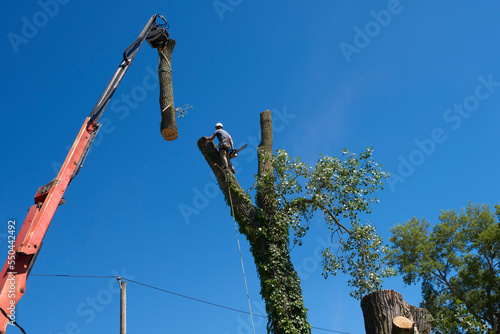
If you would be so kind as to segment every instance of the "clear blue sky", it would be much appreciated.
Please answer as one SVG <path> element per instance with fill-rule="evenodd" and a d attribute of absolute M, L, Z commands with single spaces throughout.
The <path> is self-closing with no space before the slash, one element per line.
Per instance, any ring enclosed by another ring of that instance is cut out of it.
<path fill-rule="evenodd" d="M 62 162 L 79 129 L 120 62 L 123 50 L 135 39 L 152 14 L 161 13 L 169 20 L 171 37 L 177 40 L 172 63 L 176 106 L 193 105 L 194 109 L 178 123 L 180 134 L 177 142 L 164 142 L 159 131 L 158 86 L 154 80 L 158 60 L 156 52 L 144 44 L 101 120 L 105 123 L 82 170 L 65 193 L 67 203 L 57 210 L 32 274 L 120 275 L 168 290 L 242 310 L 248 309 L 233 223 L 206 163 L 195 145 L 198 138 L 211 135 L 215 122 L 222 122 L 238 146 L 248 142 L 249 148 L 238 158 L 237 177 L 244 188 L 251 187 L 256 170 L 255 145 L 259 136 L 259 112 L 270 108 L 275 118 L 275 145 L 313 164 L 320 154 L 339 155 L 343 147 L 359 152 L 373 145 L 375 157 L 392 176 L 372 214 L 366 217 L 388 241 L 389 228 L 416 216 L 435 221 L 441 209 L 463 208 L 468 201 L 498 204 L 500 88 L 498 1 L 346 1 L 259 1 L 237 0 L 203 1 L 113 1 L 44 0 L 6 3 L 1 15 L 2 55 L 1 196 L 2 244 L 6 257 L 5 234 L 8 219 L 17 218 L 19 228 L 38 188 L 55 178 L 54 166 Z M 119 330 L 119 301 L 115 279 L 31 277 L 19 305 L 17 320 L 30 333 L 106 333 Z M 250 333 L 247 316 L 128 283 L 128 332 L 145 332 L 241 334 Z M 341 275 L 323 280 L 317 254 L 326 237 L 322 222 L 318 219 L 304 246 L 291 255 L 301 277 L 311 325 L 351 333 L 365 333 L 359 301 L 349 298 L 346 278 Z M 255 268 L 245 238 L 240 236 L 254 313 L 264 314 Z M 420 286 L 405 287 L 399 277 L 388 280 L 383 287 L 401 292 L 406 301 L 416 305 L 420 302 Z M 257 333 L 265 333 L 265 322 L 256 318 Z"/>

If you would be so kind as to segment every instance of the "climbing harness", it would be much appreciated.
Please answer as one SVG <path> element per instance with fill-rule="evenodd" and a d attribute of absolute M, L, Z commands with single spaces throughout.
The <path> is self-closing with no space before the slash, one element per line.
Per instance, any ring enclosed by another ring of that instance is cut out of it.
<path fill-rule="evenodd" d="M 255 334 L 255 329 L 252 310 L 251 305 L 247 283 L 243 260 L 242 255 L 238 232 L 236 220 L 234 214 L 234 210 L 232 200 L 231 191 L 228 184 L 228 191 L 230 202 L 231 209 L 231 213 L 233 217 L 236 235 L 237 242 L 238 246 L 241 263 L 243 274 L 245 286 L 248 302 L 250 315 L 252 324 L 253 332 Z M 227 185 L 227 175 L 225 172 L 225 177 L 226 183 Z"/>

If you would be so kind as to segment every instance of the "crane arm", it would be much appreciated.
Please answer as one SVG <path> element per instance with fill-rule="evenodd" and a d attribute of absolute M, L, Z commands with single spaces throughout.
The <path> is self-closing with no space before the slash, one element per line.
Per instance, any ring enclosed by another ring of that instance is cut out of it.
<path fill-rule="evenodd" d="M 9 250 L 8 257 L 0 273 L 0 330 L 0 334 L 5 334 L 8 323 L 14 324 L 16 305 L 26 291 L 26 281 L 33 265 L 39 253 L 46 233 L 53 217 L 59 205 L 64 204 L 63 194 L 73 178 L 77 175 L 82 166 L 87 154 L 100 126 L 98 121 L 138 51 L 152 30 L 158 27 L 155 19 L 160 18 L 167 23 L 163 16 L 156 14 L 151 17 L 139 36 L 123 53 L 123 59 L 91 113 L 85 120 L 56 178 L 49 183 L 39 188 L 34 198 L 35 204 L 31 206 L 17 236 L 8 235 L 8 246 Z"/>

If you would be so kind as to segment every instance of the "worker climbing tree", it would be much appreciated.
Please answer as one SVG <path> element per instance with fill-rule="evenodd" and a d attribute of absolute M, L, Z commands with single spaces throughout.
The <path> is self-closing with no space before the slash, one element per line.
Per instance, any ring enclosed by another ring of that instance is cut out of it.
<path fill-rule="evenodd" d="M 230 170 L 234 175 L 236 172 L 230 160 L 230 153 L 234 150 L 234 146 L 232 138 L 228 132 L 224 130 L 222 123 L 217 123 L 215 126 L 215 130 L 214 134 L 210 137 L 205 137 L 205 139 L 209 141 L 213 141 L 217 137 L 219 144 L 218 146 L 223 170 L 227 172 Z"/>
<path fill-rule="evenodd" d="M 370 205 L 378 200 L 371 195 L 382 187 L 382 179 L 388 176 L 372 158 L 372 150 L 368 149 L 359 155 L 344 150 L 340 158 L 328 156 L 321 157 L 313 169 L 298 159 L 293 159 L 282 149 L 273 155 L 273 138 L 271 114 L 269 110 L 260 114 L 261 142 L 258 148 L 258 167 L 255 205 L 248 193 L 242 189 L 235 177 L 219 168 L 222 162 L 218 150 L 209 138 L 203 137 L 198 140 L 198 146 L 212 170 L 239 226 L 239 230 L 249 241 L 261 284 L 261 294 L 265 302 L 268 316 L 268 332 L 278 334 L 298 333 L 302 334 L 312 332 L 307 319 L 307 310 L 304 305 L 299 277 L 292 263 L 290 251 L 296 244 L 300 246 L 315 212 L 322 212 L 330 233 L 339 239 L 337 248 L 331 245 L 323 251 L 324 276 L 335 274 L 339 270 L 352 276 L 348 284 L 354 288 L 350 295 L 359 298 L 369 292 L 380 288 L 382 278 L 391 275 L 392 271 L 383 267 L 382 258 L 385 250 L 379 237 L 371 225 L 361 225 L 359 214 L 371 212 Z"/>

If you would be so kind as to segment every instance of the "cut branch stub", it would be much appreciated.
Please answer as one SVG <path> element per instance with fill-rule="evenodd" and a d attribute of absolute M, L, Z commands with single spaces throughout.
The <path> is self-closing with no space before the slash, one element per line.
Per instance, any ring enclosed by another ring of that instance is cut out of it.
<path fill-rule="evenodd" d="M 266 212 L 268 217 L 272 217 L 274 212 L 276 211 L 275 204 L 272 199 L 274 183 L 274 173 L 272 157 L 273 155 L 273 141 L 272 122 L 271 111 L 267 110 L 260 113 L 261 138 L 261 142 L 258 146 L 258 171 L 257 194 L 257 206 Z"/>
<path fill-rule="evenodd" d="M 392 323 L 393 325 L 391 334 L 415 334 L 416 329 L 415 328 L 415 323 L 409 319 L 405 317 L 400 316 L 396 316 L 393 320 Z"/>
<path fill-rule="evenodd" d="M 159 76 L 160 92 L 161 122 L 161 133 L 165 140 L 172 141 L 178 137 L 178 131 L 176 121 L 176 113 L 174 105 L 172 78 L 172 72 L 171 61 L 172 53 L 176 43 L 174 39 L 169 39 L 166 45 L 162 48 L 158 48 L 159 61 L 158 72 Z"/>
<path fill-rule="evenodd" d="M 272 175 L 273 173 L 272 159 L 273 149 L 273 143 L 272 120 L 271 113 L 270 109 L 265 111 L 261 112 L 260 116 L 261 136 L 261 142 L 258 146 L 259 154 L 258 173 L 261 177 L 265 173 Z"/>

